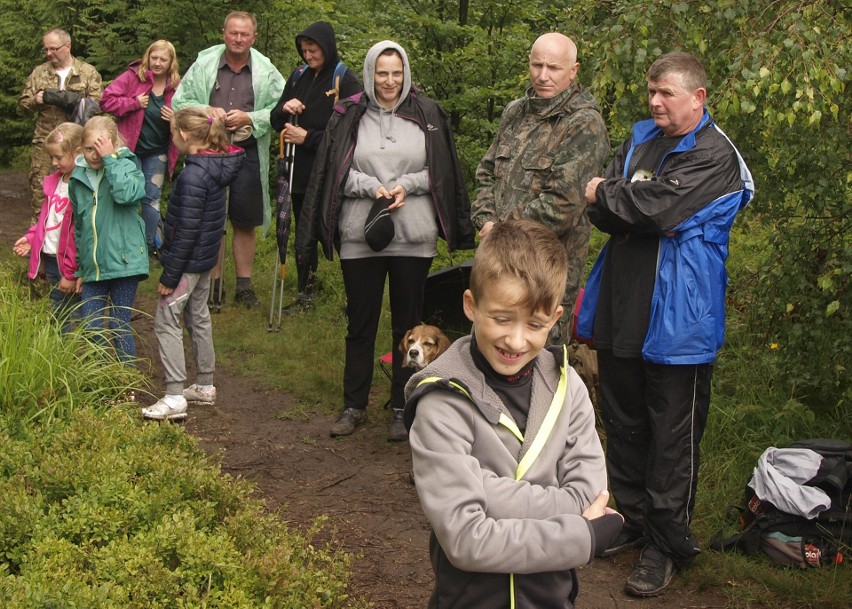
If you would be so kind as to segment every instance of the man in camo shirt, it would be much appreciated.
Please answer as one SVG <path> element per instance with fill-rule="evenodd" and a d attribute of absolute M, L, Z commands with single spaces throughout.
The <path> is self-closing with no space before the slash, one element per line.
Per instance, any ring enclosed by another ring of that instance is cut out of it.
<path fill-rule="evenodd" d="M 530 87 L 522 98 L 510 102 L 503 112 L 498 132 L 476 172 L 478 192 L 472 207 L 472 220 L 481 238 L 486 238 L 495 222 L 524 218 L 542 223 L 554 231 L 565 247 L 569 261 L 569 271 L 563 305 L 565 313 L 559 323 L 560 341 L 564 343 L 571 339 L 571 323 L 575 300 L 584 274 L 590 231 L 584 195 L 586 183 L 600 172 L 610 151 L 609 137 L 597 102 L 575 79 L 579 68 L 576 45 L 570 38 L 558 33 L 548 33 L 539 37 L 532 46 L 529 58 Z"/>
<path fill-rule="evenodd" d="M 44 149 L 44 141 L 47 135 L 62 122 L 68 121 L 78 101 L 85 96 L 99 101 L 103 90 L 101 77 L 95 67 L 71 55 L 71 38 L 67 32 L 58 28 L 47 31 L 43 37 L 43 50 L 48 60 L 37 66 L 30 75 L 18 100 L 18 104 L 25 110 L 37 115 L 33 140 L 31 167 L 29 177 L 33 195 L 33 219 L 37 218 L 44 198 L 42 181 L 51 170 L 51 162 Z"/>

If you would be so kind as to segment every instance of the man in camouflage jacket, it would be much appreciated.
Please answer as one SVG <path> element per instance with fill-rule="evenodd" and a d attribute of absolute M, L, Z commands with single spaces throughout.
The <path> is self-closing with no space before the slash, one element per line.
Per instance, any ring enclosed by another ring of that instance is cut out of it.
<path fill-rule="evenodd" d="M 472 220 L 481 238 L 486 238 L 494 223 L 521 218 L 537 221 L 553 229 L 566 249 L 569 261 L 569 272 L 563 304 L 565 312 L 559 324 L 560 342 L 568 342 L 571 337 L 571 323 L 575 300 L 584 274 L 590 231 L 584 195 L 585 184 L 601 170 L 611 149 L 606 127 L 595 99 L 575 79 L 579 68 L 576 46 L 570 38 L 558 33 L 548 33 L 539 37 L 532 47 L 529 58 L 530 87 L 523 98 L 510 102 L 503 112 L 499 129 L 492 144 L 479 165 L 476 175 L 478 194 L 472 205 Z"/>
<path fill-rule="evenodd" d="M 38 114 L 36 118 L 29 178 L 33 196 L 33 218 L 37 218 L 44 198 L 42 182 L 51 169 L 51 162 L 44 149 L 44 142 L 47 135 L 61 123 L 69 120 L 79 100 L 87 96 L 99 102 L 103 90 L 101 76 L 93 66 L 71 55 L 71 38 L 65 30 L 52 29 L 43 36 L 43 51 L 47 57 L 47 61 L 37 66 L 30 75 L 18 100 L 18 104 L 28 112 Z"/>

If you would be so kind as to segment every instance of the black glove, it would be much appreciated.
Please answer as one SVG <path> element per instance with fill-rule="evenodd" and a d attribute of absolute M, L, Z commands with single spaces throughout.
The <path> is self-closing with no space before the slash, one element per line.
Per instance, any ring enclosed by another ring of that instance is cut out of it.
<path fill-rule="evenodd" d="M 65 90 L 51 88 L 43 90 L 43 103 L 59 107 L 70 115 L 74 111 L 75 107 L 81 98 L 81 94 Z"/>
<path fill-rule="evenodd" d="M 593 540 L 592 557 L 600 557 L 603 552 L 609 547 L 621 531 L 624 523 L 624 519 L 619 513 L 611 513 L 588 521 L 593 535 Z"/>

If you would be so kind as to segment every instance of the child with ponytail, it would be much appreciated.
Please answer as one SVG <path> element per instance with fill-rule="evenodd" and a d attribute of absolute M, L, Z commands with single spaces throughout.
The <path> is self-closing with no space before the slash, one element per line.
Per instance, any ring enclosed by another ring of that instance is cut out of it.
<path fill-rule="evenodd" d="M 172 135 L 177 148 L 186 155 L 185 166 L 175 182 L 169 201 L 165 221 L 164 240 L 161 258 L 163 269 L 158 287 L 159 296 L 154 319 L 154 327 L 165 372 L 165 396 L 153 405 L 142 410 L 144 418 L 156 420 L 181 420 L 186 418 L 188 402 L 215 404 L 216 390 L 213 384 L 215 361 L 211 319 L 207 303 L 210 287 L 209 274 L 217 262 L 226 219 L 226 189 L 235 179 L 244 157 L 244 150 L 230 144 L 229 136 L 220 119 L 210 117 L 205 108 L 193 107 L 176 112 L 172 120 Z M 192 341 L 196 367 L 196 382 L 185 389 L 186 372 L 181 321 L 182 315 Z"/>

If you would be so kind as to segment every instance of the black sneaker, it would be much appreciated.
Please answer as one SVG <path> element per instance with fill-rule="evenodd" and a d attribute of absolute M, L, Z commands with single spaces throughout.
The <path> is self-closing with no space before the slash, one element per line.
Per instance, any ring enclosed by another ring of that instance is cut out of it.
<path fill-rule="evenodd" d="M 208 299 L 208 307 L 211 313 L 220 313 L 225 299 L 225 290 L 221 286 L 219 279 L 213 279 L 210 292 Z"/>
<path fill-rule="evenodd" d="M 253 309 L 260 306 L 260 302 L 252 288 L 246 289 L 235 292 L 234 299 L 235 303 L 239 304 L 248 309 Z"/>
<path fill-rule="evenodd" d="M 285 307 L 284 306 L 283 313 L 289 316 L 298 315 L 312 311 L 315 307 L 312 297 L 304 296 L 300 295 L 296 301 Z"/>
<path fill-rule="evenodd" d="M 337 420 L 330 429 L 330 436 L 334 437 L 348 435 L 352 434 L 357 426 L 366 421 L 366 410 L 355 408 L 345 408 Z"/>
<path fill-rule="evenodd" d="M 623 529 L 612 543 L 601 555 L 601 557 L 611 557 L 624 551 L 644 546 L 646 542 L 644 535 L 641 531 Z"/>
<path fill-rule="evenodd" d="M 647 544 L 641 553 L 639 561 L 626 583 L 625 591 L 632 595 L 642 597 L 650 597 L 658 595 L 670 584 L 674 573 L 674 562 L 653 545 Z"/>
<path fill-rule="evenodd" d="M 394 408 L 392 412 L 390 426 L 389 424 L 388 441 L 404 441 L 408 439 L 408 432 L 403 421 L 403 410 L 401 409 Z"/>

